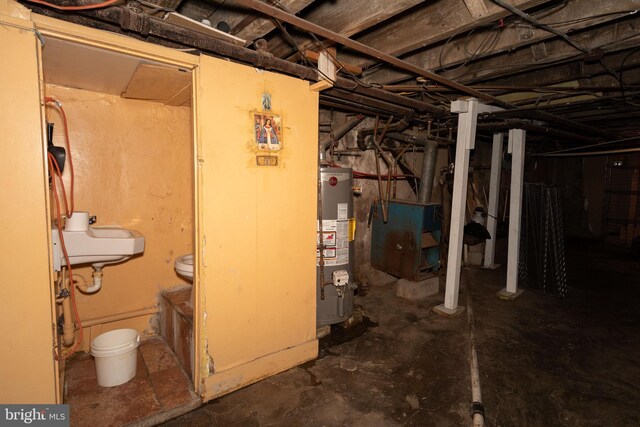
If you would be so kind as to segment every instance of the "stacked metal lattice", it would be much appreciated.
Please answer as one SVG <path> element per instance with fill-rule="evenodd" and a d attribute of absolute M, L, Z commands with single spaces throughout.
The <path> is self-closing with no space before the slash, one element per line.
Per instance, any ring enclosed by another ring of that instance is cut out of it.
<path fill-rule="evenodd" d="M 559 188 L 537 183 L 524 183 L 524 193 L 521 232 L 519 268 L 519 277 L 521 281 L 525 281 L 531 286 L 537 285 L 544 293 L 548 293 L 563 297 L 567 297 L 567 285 L 562 204 L 561 194 Z"/>

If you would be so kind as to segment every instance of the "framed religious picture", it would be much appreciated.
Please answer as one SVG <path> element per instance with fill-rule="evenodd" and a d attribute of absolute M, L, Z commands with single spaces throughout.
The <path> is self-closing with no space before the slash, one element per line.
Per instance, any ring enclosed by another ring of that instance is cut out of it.
<path fill-rule="evenodd" d="M 259 113 L 254 113 L 254 124 L 256 143 L 259 149 L 266 150 L 272 150 L 276 151 L 282 149 L 282 128 L 280 116 L 278 115 L 267 112 L 261 112 Z"/>

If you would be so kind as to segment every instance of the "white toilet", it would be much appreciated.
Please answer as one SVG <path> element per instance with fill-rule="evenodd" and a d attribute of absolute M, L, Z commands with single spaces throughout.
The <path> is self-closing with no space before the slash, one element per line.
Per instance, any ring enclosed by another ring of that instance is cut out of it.
<path fill-rule="evenodd" d="M 184 278 L 192 282 L 193 278 L 193 254 L 186 254 L 175 259 L 174 267 L 177 273 Z"/>
<path fill-rule="evenodd" d="M 190 282 L 193 282 L 193 254 L 187 254 L 176 258 L 174 263 L 174 267 L 176 272 L 181 276 L 186 279 Z M 192 308 L 194 305 L 194 294 L 192 290 L 191 292 L 189 304 Z"/>

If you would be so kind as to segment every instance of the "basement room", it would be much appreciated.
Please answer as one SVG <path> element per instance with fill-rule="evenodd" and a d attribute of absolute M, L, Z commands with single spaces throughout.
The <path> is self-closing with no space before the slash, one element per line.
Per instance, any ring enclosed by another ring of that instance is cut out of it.
<path fill-rule="evenodd" d="M 0 83 L 3 183 L 0 331 L 7 345 L 0 359 L 0 425 L 114 426 L 640 426 L 640 133 L 640 0 L 0 0 Z"/>

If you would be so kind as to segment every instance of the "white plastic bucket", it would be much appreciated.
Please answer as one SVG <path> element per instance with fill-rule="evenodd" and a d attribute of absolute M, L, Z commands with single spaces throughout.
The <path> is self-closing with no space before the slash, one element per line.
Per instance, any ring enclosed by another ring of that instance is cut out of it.
<path fill-rule="evenodd" d="M 133 329 L 118 329 L 100 335 L 93 340 L 91 344 L 91 353 L 95 360 L 97 376 L 97 381 L 100 386 L 107 387 L 116 386 L 125 383 L 133 378 L 136 374 L 137 360 L 137 349 L 139 345 L 140 339 L 138 332 Z"/>

